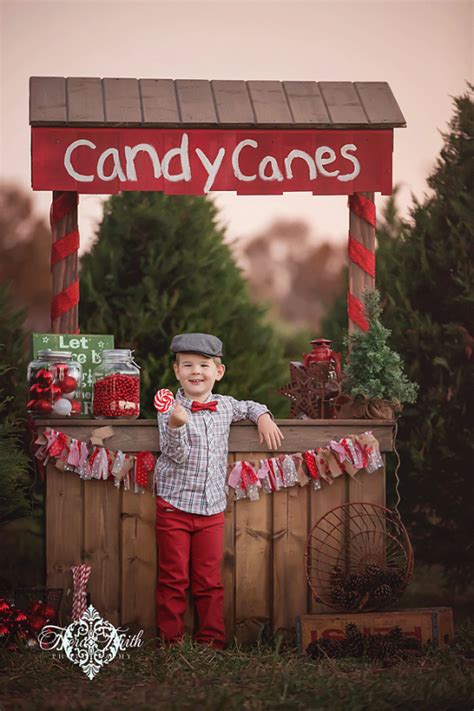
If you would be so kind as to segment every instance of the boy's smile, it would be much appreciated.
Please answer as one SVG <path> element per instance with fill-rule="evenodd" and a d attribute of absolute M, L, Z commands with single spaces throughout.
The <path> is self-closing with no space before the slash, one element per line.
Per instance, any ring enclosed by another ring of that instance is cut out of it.
<path fill-rule="evenodd" d="M 187 398 L 201 402 L 205 401 L 212 391 L 214 384 L 223 377 L 225 371 L 225 367 L 222 363 L 217 364 L 213 358 L 195 353 L 178 353 L 177 360 L 173 365 L 176 376 L 180 383 Z"/>

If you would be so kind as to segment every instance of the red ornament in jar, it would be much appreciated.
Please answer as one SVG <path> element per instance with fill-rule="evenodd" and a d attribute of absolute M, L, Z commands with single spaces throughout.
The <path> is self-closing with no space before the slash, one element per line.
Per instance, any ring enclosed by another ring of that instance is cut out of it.
<path fill-rule="evenodd" d="M 28 382 L 28 390 L 27 409 L 34 417 L 62 417 L 77 416 L 81 414 L 80 402 L 82 377 L 82 366 L 73 360 L 72 352 L 47 350 L 38 351 L 36 359 L 29 363 L 27 374 Z M 60 402 L 67 392 L 76 392 L 75 397 L 79 403 L 79 407 L 64 406 L 64 402 Z"/>
<path fill-rule="evenodd" d="M 127 349 L 114 349 L 102 351 L 102 361 L 95 369 L 93 375 L 94 384 L 93 389 L 93 414 L 94 418 L 132 419 L 137 418 L 140 412 L 140 374 L 138 365 L 133 361 L 132 351 Z"/>

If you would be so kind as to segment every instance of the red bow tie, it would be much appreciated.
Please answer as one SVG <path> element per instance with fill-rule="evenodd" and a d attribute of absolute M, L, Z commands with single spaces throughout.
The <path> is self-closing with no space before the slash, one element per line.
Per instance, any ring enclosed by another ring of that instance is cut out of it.
<path fill-rule="evenodd" d="M 191 407 L 191 411 L 194 412 L 205 410 L 216 411 L 217 409 L 217 401 L 212 401 L 204 403 L 202 403 L 197 401 L 193 401 Z"/>

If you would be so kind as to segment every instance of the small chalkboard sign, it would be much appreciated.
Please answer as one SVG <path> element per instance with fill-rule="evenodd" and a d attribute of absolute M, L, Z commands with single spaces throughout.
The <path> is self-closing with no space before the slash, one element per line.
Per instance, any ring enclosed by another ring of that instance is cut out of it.
<path fill-rule="evenodd" d="M 82 415 L 92 415 L 92 394 L 93 388 L 92 373 L 95 367 L 101 363 L 103 350 L 114 348 L 114 335 L 66 334 L 32 333 L 32 346 L 33 358 L 37 357 L 39 351 L 47 349 L 55 351 L 70 351 L 74 360 L 81 364 L 83 373 L 82 388 Z"/>

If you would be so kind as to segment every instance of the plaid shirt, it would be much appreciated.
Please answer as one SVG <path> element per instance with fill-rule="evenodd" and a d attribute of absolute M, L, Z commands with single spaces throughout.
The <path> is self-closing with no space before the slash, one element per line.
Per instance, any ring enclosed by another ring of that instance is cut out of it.
<path fill-rule="evenodd" d="M 217 411 L 204 410 L 191 413 L 192 400 L 185 397 L 180 387 L 175 398 L 189 411 L 188 423 L 172 430 L 168 425 L 171 412 L 158 415 L 161 454 L 157 461 L 154 474 L 155 493 L 176 508 L 188 512 L 205 515 L 212 515 L 224 511 L 226 507 L 226 497 L 225 488 L 226 480 L 229 430 L 232 422 L 248 418 L 256 423 L 260 415 L 270 411 L 266 406 L 252 401 L 241 401 L 229 396 L 210 394 L 206 401 L 217 400 Z"/>

